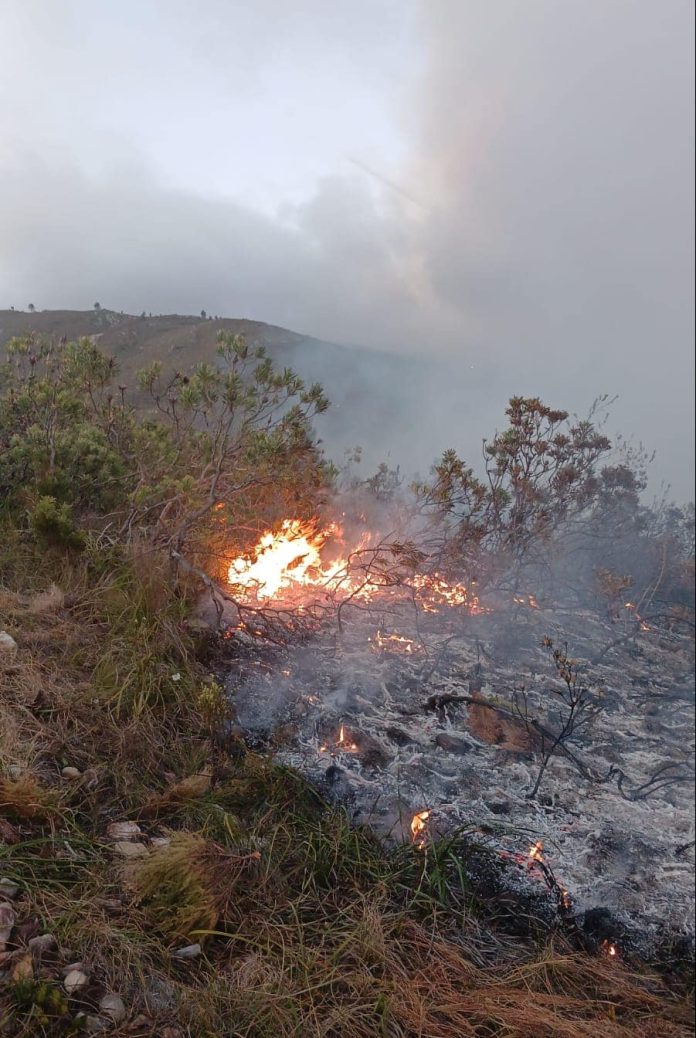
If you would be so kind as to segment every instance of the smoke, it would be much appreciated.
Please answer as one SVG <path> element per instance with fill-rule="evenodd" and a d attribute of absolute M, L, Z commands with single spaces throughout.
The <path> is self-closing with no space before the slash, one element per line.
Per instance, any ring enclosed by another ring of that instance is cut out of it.
<path fill-rule="evenodd" d="M 293 20 L 270 0 L 251 16 L 211 1 L 198 6 L 145 4 L 130 20 L 90 20 L 79 1 L 60 12 L 44 3 L 9 4 L 3 48 L 5 154 L 0 159 L 0 276 L 5 306 L 90 307 L 94 301 L 131 312 L 207 312 L 265 320 L 327 341 L 356 344 L 393 355 L 354 354 L 354 378 L 333 378 L 329 352 L 325 365 L 329 392 L 346 418 L 346 437 L 409 467 L 421 467 L 448 445 L 470 456 L 502 420 L 505 399 L 515 393 L 541 395 L 555 405 L 583 412 L 599 392 L 621 395 L 612 424 L 657 450 L 655 481 L 668 480 L 678 497 L 693 494 L 693 329 L 691 4 L 590 0 L 458 4 L 445 0 L 420 5 L 358 4 L 349 19 L 326 17 L 324 5 L 305 2 Z M 224 115 L 233 97 L 239 97 L 237 134 Z M 229 191 L 213 175 L 219 166 L 230 171 Z M 165 132 L 168 120 L 182 126 L 180 135 Z"/>

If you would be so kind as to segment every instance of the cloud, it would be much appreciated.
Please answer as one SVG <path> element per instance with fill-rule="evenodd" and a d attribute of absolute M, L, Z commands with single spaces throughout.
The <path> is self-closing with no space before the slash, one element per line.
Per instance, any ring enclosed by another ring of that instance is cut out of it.
<path fill-rule="evenodd" d="M 243 187 L 275 157 L 265 132 L 238 140 L 238 161 L 251 169 L 239 190 L 223 194 L 198 187 L 194 172 L 219 161 L 221 145 L 204 119 L 200 136 L 180 135 L 181 173 L 170 176 L 172 137 L 153 154 L 134 110 L 134 131 L 99 108 L 108 91 L 92 78 L 101 62 L 112 68 L 120 52 L 122 27 L 86 56 L 87 76 L 40 66 L 13 80 L 11 54 L 4 75 L 15 83 L 16 102 L 5 109 L 5 155 L 0 160 L 0 275 L 5 305 L 90 306 L 95 298 L 116 309 L 215 313 L 251 317 L 331 340 L 428 358 L 434 372 L 420 401 L 433 452 L 450 445 L 468 449 L 500 422 L 503 401 L 515 392 L 540 394 L 559 406 L 582 410 L 601 392 L 620 393 L 614 423 L 658 450 L 657 476 L 672 482 L 678 494 L 693 493 L 692 126 L 690 27 L 694 12 L 687 0 L 659 6 L 647 0 L 506 1 L 498 4 L 430 0 L 421 5 L 417 27 L 418 63 L 388 88 L 376 71 L 387 60 L 397 67 L 383 34 L 399 32 L 398 11 L 393 4 L 359 6 L 343 43 L 323 4 L 307 3 L 297 24 L 282 16 L 287 7 L 265 0 L 243 33 L 274 26 L 258 59 L 266 70 L 301 68 L 321 54 L 323 84 L 330 84 L 330 66 L 358 94 L 361 65 L 350 60 L 366 40 L 370 90 L 389 90 L 402 101 L 396 128 L 404 146 L 395 167 L 383 166 L 357 151 L 355 120 L 369 122 L 368 109 L 342 110 L 336 126 L 346 134 L 344 168 L 326 170 L 275 212 L 251 202 Z M 137 83 L 153 82 L 153 135 L 164 117 L 154 82 L 162 72 L 187 125 L 186 97 L 165 61 L 202 76 L 206 88 L 190 86 L 197 105 L 225 83 L 253 102 L 253 63 L 242 45 L 239 68 L 224 69 L 222 31 L 213 47 L 214 27 L 227 5 L 203 4 L 195 35 L 188 5 L 169 6 L 148 71 L 138 70 Z M 404 427 L 413 424 L 411 395 L 400 414 L 397 398 L 382 429 L 386 449 L 399 443 Z M 307 109 L 300 140 L 310 141 L 314 107 L 306 88 L 298 79 L 295 100 Z M 273 77 L 262 81 L 269 105 L 283 101 Z M 35 2 L 24 9 L 21 32 L 47 7 Z M 391 376 L 397 384 L 411 375 L 395 358 Z M 62 21 L 55 38 L 77 50 Z M 288 169 L 288 185 L 307 172 Z M 145 4 L 143 17 L 154 17 L 157 5 Z M 47 56 L 46 32 L 36 53 Z"/>

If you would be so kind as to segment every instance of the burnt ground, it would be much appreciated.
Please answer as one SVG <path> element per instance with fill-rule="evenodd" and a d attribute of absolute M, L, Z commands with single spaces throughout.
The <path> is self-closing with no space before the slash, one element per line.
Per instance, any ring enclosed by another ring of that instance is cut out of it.
<path fill-rule="evenodd" d="M 353 817 L 395 840 L 411 840 L 410 823 L 415 812 L 430 810 L 424 840 L 463 830 L 487 853 L 489 879 L 498 861 L 509 864 L 506 883 L 533 898 L 546 887 L 542 869 L 529 859 L 529 848 L 541 840 L 544 861 L 569 895 L 569 915 L 601 937 L 612 932 L 647 957 L 659 943 L 693 933 L 694 809 L 693 783 L 694 713 L 693 641 L 684 627 L 640 629 L 633 616 L 608 621 L 589 611 L 522 606 L 473 617 L 452 609 L 445 615 L 415 619 L 411 610 L 352 612 L 340 634 L 331 630 L 304 644 L 280 648 L 243 647 L 225 675 L 238 720 L 252 744 L 276 746 L 279 759 L 301 771 L 351 811 Z M 591 707 L 591 721 L 551 761 L 537 796 L 529 800 L 540 764 L 538 733 L 515 712 L 526 696 L 528 717 L 538 719 L 550 733 L 559 730 L 558 694 L 563 688 L 544 642 L 545 636 L 568 648 Z M 375 628 L 413 639 L 415 643 L 375 643 Z"/>

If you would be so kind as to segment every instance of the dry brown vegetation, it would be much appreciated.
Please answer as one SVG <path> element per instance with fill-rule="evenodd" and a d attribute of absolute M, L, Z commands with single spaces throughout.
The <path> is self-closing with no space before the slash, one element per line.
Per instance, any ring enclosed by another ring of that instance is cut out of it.
<path fill-rule="evenodd" d="M 127 1016 L 116 1024 L 100 1016 L 114 1035 L 262 1038 L 459 1038 L 463 1036 L 645 1036 L 681 1036 L 691 1033 L 688 998 L 660 980 L 613 961 L 572 951 L 561 942 L 511 940 L 479 917 L 464 887 L 456 887 L 436 851 L 390 850 L 328 806 L 299 776 L 241 748 L 232 756 L 215 748 L 214 733 L 227 708 L 203 661 L 211 648 L 187 623 L 187 588 L 170 586 L 155 557 L 134 562 L 127 552 L 52 556 L 10 539 L 4 561 L 0 625 L 17 640 L 17 651 L 0 657 L 0 874 L 21 888 L 12 904 L 17 920 L 0 960 L 0 1033 L 10 1035 L 66 1035 L 94 1026 L 103 994 L 116 991 L 124 1000 Z M 66 994 L 61 968 L 79 961 L 88 980 L 77 992 Z M 52 933 L 58 945 L 42 956 L 27 951 L 29 939 L 41 933 Z M 128 819 L 141 828 L 134 840 L 114 840 L 108 826 Z M 200 954 L 187 960 L 172 953 L 185 944 L 201 944 Z M 123 842 L 143 850 L 125 854 Z"/>

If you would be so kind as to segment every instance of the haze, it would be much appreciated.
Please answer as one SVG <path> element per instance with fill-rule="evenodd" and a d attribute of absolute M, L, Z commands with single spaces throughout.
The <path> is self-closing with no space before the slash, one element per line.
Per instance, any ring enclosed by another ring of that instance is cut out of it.
<path fill-rule="evenodd" d="M 449 445 L 462 449 L 494 430 L 512 393 L 538 394 L 554 405 L 583 412 L 598 393 L 620 394 L 609 425 L 657 450 L 653 482 L 667 481 L 678 499 L 693 496 L 693 4 L 688 0 L 354 0 L 342 2 L 131 0 L 99 5 L 85 0 L 1 0 L 0 22 L 0 307 L 88 308 L 96 301 L 115 310 L 248 316 L 331 341 L 393 352 L 393 380 L 400 380 L 399 355 L 417 354 L 446 374 L 446 398 L 430 379 L 418 414 L 388 414 L 380 434 L 391 451 L 406 426 L 437 453 Z"/>

